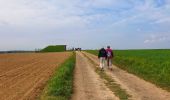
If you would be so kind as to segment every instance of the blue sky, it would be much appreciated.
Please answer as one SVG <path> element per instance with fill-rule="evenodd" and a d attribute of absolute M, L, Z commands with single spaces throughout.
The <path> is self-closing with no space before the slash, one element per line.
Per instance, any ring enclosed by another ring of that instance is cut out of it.
<path fill-rule="evenodd" d="M 70 0 L 7 0 L 0 0 L 0 50 L 33 50 L 36 48 L 42 48 L 48 45 L 62 44 L 66 44 L 70 47 L 81 47 L 85 49 L 97 49 L 109 45 L 114 49 L 131 49 L 164 48 L 170 48 L 170 1 L 168 0 Z"/>

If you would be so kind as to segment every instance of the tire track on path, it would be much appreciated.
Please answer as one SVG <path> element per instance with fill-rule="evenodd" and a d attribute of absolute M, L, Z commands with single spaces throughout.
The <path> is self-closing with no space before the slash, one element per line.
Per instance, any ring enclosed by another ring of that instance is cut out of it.
<path fill-rule="evenodd" d="M 74 78 L 74 88 L 73 92 L 74 92 L 72 96 L 72 100 L 119 100 L 114 94 L 114 93 L 107 88 L 104 83 L 104 82 L 94 70 L 93 65 L 82 53 L 78 52 L 76 52 L 76 64 Z"/>

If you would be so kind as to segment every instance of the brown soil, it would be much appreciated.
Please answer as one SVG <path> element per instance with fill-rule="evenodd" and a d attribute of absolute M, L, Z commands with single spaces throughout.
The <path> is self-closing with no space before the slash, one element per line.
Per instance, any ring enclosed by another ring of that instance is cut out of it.
<path fill-rule="evenodd" d="M 74 76 L 74 92 L 72 96 L 72 100 L 118 100 L 118 99 L 114 94 L 114 93 L 109 90 L 105 85 L 104 82 L 94 70 L 94 67 L 88 59 L 81 54 L 83 53 L 77 52 L 76 55 L 76 64 Z"/>
<path fill-rule="evenodd" d="M 56 67 L 60 64 L 72 54 L 70 53 L 19 53 L 17 54 L 0 54 L 0 100 L 32 100 L 36 99 L 38 95 L 39 95 L 50 76 L 52 75 Z"/>
<path fill-rule="evenodd" d="M 123 89 L 126 89 L 129 94 L 133 96 L 132 97 L 131 99 L 136 100 L 170 100 L 170 93 L 157 87 L 157 86 L 138 77 L 134 75 L 122 70 L 114 65 L 111 67 L 113 67 L 113 71 L 106 70 L 107 75 L 109 75 L 119 84 L 120 84 Z M 97 64 L 99 64 L 99 62 L 97 56 L 84 52 L 84 54 L 85 54 L 92 60 Z"/>

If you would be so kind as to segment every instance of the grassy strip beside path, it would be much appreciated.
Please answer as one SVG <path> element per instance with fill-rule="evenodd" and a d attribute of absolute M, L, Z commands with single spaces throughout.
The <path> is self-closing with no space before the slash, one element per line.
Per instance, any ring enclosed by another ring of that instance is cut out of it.
<path fill-rule="evenodd" d="M 75 65 L 75 54 L 74 54 L 62 64 L 58 67 L 52 78 L 48 81 L 47 85 L 44 90 L 41 97 L 41 100 L 68 100 L 70 99 L 73 87 L 73 72 Z"/>

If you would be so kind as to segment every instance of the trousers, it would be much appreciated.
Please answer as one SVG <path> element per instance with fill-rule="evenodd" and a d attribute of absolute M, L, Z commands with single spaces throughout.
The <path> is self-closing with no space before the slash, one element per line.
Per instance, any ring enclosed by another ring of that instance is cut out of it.
<path fill-rule="evenodd" d="M 103 68 L 105 67 L 105 57 L 100 57 L 100 67 Z"/>
<path fill-rule="evenodd" d="M 111 58 L 107 58 L 107 66 L 110 67 L 112 66 L 112 59 Z"/>

